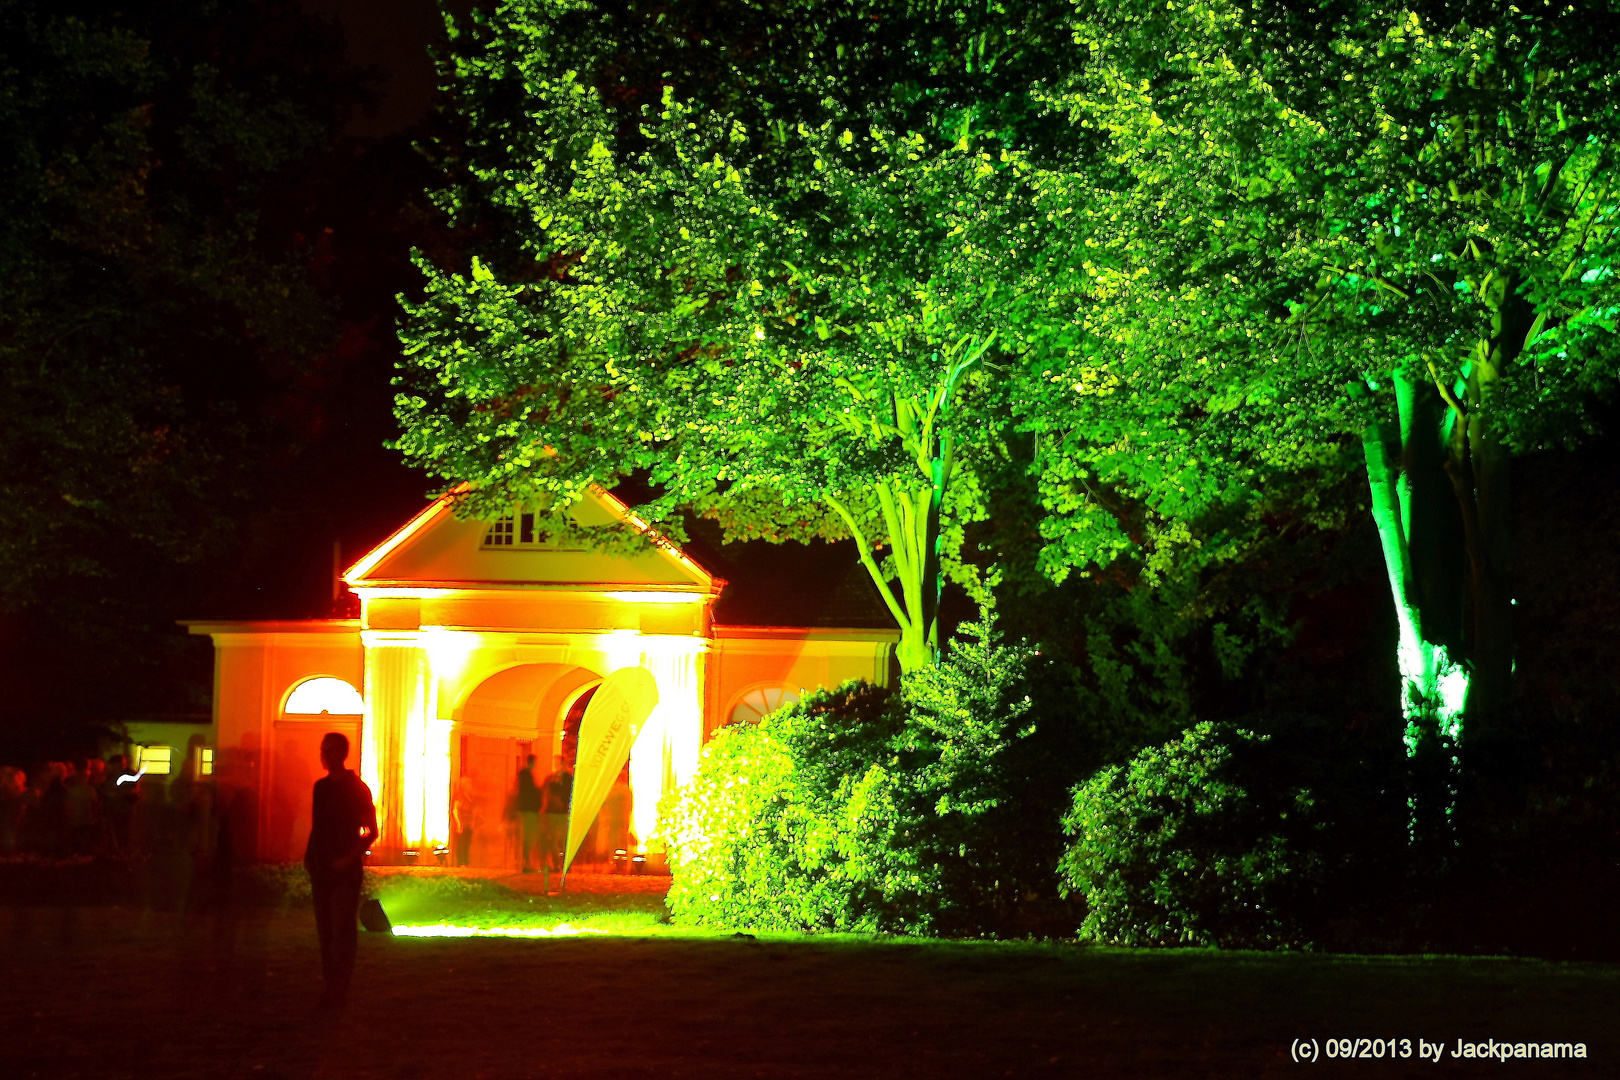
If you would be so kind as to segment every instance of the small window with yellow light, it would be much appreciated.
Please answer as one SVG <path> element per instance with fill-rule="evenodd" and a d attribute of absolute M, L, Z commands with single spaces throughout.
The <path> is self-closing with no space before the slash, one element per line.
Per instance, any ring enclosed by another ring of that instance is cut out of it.
<path fill-rule="evenodd" d="M 149 775 L 167 775 L 171 772 L 173 751 L 170 746 L 135 746 L 137 771 L 143 771 Z"/>

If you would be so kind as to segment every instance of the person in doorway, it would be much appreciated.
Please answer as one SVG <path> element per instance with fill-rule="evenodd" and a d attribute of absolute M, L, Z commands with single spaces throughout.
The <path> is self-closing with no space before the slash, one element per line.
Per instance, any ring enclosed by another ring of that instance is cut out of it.
<path fill-rule="evenodd" d="M 628 872 L 633 845 L 631 841 L 630 824 L 632 801 L 628 780 L 628 765 L 625 766 L 605 800 L 599 816 L 599 842 L 604 856 L 614 873 Z"/>
<path fill-rule="evenodd" d="M 464 775 L 459 778 L 451 808 L 453 839 L 453 863 L 457 866 L 470 866 L 470 854 L 474 831 L 477 826 L 477 810 L 471 778 Z"/>
<path fill-rule="evenodd" d="M 329 775 L 314 782 L 312 821 L 304 862 L 310 877 L 326 987 L 319 1004 L 320 1009 L 340 1009 L 346 998 L 355 961 L 359 902 L 363 872 L 362 857 L 379 833 L 371 790 L 345 764 L 349 750 L 348 738 L 341 733 L 329 732 L 321 741 L 320 760 Z"/>
<path fill-rule="evenodd" d="M 521 852 L 522 872 L 527 873 L 535 872 L 537 860 L 535 856 L 540 844 L 540 815 L 543 801 L 541 791 L 535 780 L 534 771 L 537 759 L 535 755 L 531 754 L 526 757 L 525 767 L 519 769 L 517 776 L 516 810 L 521 826 Z"/>
<path fill-rule="evenodd" d="M 574 776 L 572 772 L 567 770 L 564 757 L 560 755 L 554 758 L 554 767 L 543 783 L 544 803 L 543 851 L 548 869 L 559 871 L 563 869 L 564 849 L 567 843 L 569 814 Z"/>

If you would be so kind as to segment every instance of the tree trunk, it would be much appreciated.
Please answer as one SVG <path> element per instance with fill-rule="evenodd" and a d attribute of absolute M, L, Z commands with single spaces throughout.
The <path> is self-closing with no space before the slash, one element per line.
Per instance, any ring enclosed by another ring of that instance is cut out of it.
<path fill-rule="evenodd" d="M 1403 372 L 1395 377 L 1397 403 L 1400 419 L 1398 431 L 1383 423 L 1370 424 L 1362 435 L 1374 522 L 1377 527 L 1398 623 L 1397 663 L 1401 678 L 1401 706 L 1406 725 L 1405 741 L 1410 754 L 1428 734 L 1439 733 L 1454 738 L 1459 736 L 1470 679 L 1468 670 L 1454 660 L 1446 645 L 1435 640 L 1436 633 L 1425 635 L 1420 583 L 1414 579 L 1413 548 L 1415 497 L 1426 498 L 1427 493 L 1406 470 L 1395 468 L 1393 451 L 1399 446 L 1402 461 L 1411 462 L 1415 439 L 1439 440 L 1439 434 L 1422 421 L 1416 386 Z"/>
<path fill-rule="evenodd" d="M 899 587 L 898 597 L 874 559 L 871 546 L 853 514 L 835 496 L 827 495 L 826 502 L 843 518 L 858 546 L 862 562 L 902 632 L 896 655 L 903 673 L 916 672 L 937 663 L 940 654 L 939 611 L 943 582 L 940 545 L 942 512 L 954 469 L 954 441 L 950 426 L 954 394 L 961 376 L 981 359 L 996 338 L 994 333 L 977 340 L 965 337 L 933 357 L 943 362 L 939 382 L 922 401 L 896 394 L 892 398 L 893 427 L 886 429 L 896 437 L 905 456 L 916 464 L 922 482 L 877 483 L 873 490 L 880 506 Z"/>
<path fill-rule="evenodd" d="M 843 517 L 856 542 L 860 558 L 901 632 L 896 654 L 903 675 L 936 664 L 939 653 L 938 609 L 942 582 L 938 552 L 940 512 L 944 489 L 942 482 L 910 492 L 884 484 L 874 488 L 883 516 L 890 554 L 896 573 L 894 589 L 873 555 L 873 546 L 843 501 L 829 496 L 827 503 Z"/>

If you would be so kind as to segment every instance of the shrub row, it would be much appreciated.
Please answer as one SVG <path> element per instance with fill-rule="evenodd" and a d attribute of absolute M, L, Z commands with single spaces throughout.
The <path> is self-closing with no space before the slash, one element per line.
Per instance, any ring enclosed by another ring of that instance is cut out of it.
<path fill-rule="evenodd" d="M 1078 708 L 1063 679 L 1027 649 L 998 643 L 988 617 L 963 629 L 953 650 L 935 667 L 906 679 L 898 693 L 860 682 L 812 695 L 753 724 L 725 729 L 706 747 L 696 778 L 664 807 L 665 830 L 674 877 L 669 906 L 683 922 L 791 930 L 1074 936 L 1116 944 L 1248 947 L 1371 947 L 1389 941 L 1405 900 L 1411 775 L 1396 725 L 1348 730 L 1339 722 L 1297 715 L 1197 724 L 1167 744 L 1144 748 L 1127 762 L 1098 768 L 1117 731 Z"/>
<path fill-rule="evenodd" d="M 674 876 L 669 903 L 678 920 L 774 929 L 944 934 L 1071 933 L 1076 912 L 1058 894 L 1052 868 L 1063 847 L 1058 823 L 1070 779 L 1063 765 L 1061 724 L 1044 729 L 1033 719 L 1028 687 L 1029 651 L 996 643 L 988 620 L 964 628 L 948 662 L 906 680 L 900 693 L 858 682 L 812 695 L 753 724 L 724 729 L 706 748 L 695 779 L 664 808 L 665 832 Z"/>

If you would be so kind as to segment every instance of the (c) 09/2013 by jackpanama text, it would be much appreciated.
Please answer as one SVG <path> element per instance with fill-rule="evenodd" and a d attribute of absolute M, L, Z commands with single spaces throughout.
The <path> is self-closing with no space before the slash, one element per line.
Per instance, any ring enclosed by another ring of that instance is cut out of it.
<path fill-rule="evenodd" d="M 1362 1059 L 1379 1060 L 1416 1058 L 1420 1060 L 1465 1059 L 1493 1059 L 1500 1060 L 1557 1058 L 1572 1059 L 1587 1059 L 1587 1045 L 1583 1042 L 1513 1042 L 1490 1039 L 1478 1043 L 1457 1038 L 1452 1046 L 1447 1046 L 1444 1040 L 1429 1041 L 1423 1038 L 1384 1037 L 1380 1038 L 1302 1038 L 1294 1040 L 1289 1050 L 1294 1061 L 1303 1063 L 1331 1059 Z"/>

